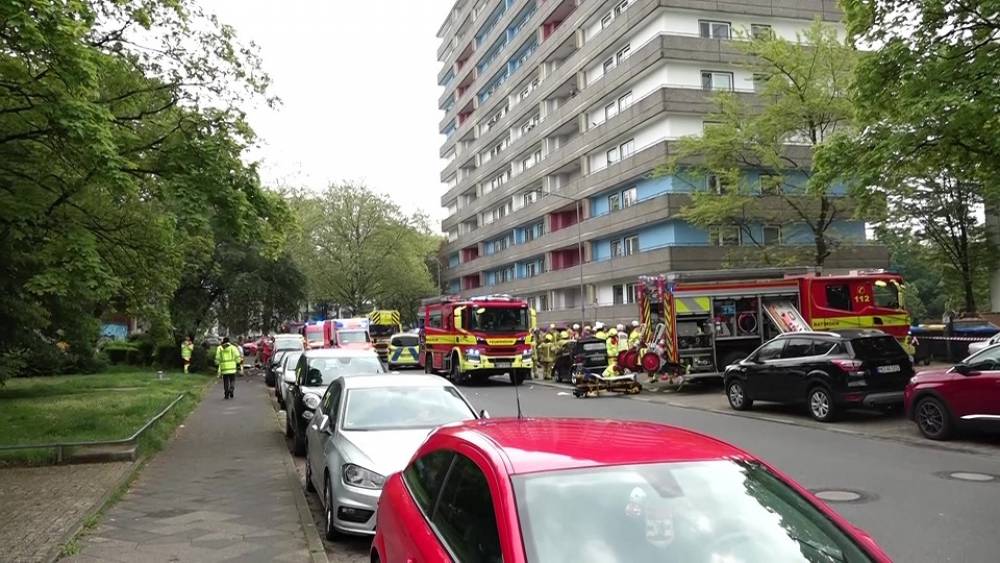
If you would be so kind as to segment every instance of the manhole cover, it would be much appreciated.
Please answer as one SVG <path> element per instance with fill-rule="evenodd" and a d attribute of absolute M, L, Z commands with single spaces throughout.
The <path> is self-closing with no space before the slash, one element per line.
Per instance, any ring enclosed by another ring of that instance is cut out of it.
<path fill-rule="evenodd" d="M 874 499 L 873 495 L 859 491 L 846 489 L 815 489 L 811 491 L 819 498 L 827 502 L 844 503 L 856 503 L 869 501 Z"/>
<path fill-rule="evenodd" d="M 982 482 L 989 482 L 997 480 L 997 476 L 985 473 L 971 472 L 965 472 L 960 471 L 956 472 L 950 472 L 943 475 L 947 478 L 965 481 Z"/>

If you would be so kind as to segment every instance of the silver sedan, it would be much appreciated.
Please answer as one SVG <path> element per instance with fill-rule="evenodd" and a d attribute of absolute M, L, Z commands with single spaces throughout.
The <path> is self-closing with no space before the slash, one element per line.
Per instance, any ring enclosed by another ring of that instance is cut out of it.
<path fill-rule="evenodd" d="M 403 469 L 410 458 L 432 430 L 441 425 L 480 417 L 468 402 L 452 384 L 440 377 L 423 375 L 361 375 L 339 378 L 334 381 L 313 413 L 307 429 L 306 484 L 308 490 L 319 493 L 324 508 L 325 536 L 332 540 L 342 533 L 369 535 L 374 533 L 376 507 L 386 476 Z"/>

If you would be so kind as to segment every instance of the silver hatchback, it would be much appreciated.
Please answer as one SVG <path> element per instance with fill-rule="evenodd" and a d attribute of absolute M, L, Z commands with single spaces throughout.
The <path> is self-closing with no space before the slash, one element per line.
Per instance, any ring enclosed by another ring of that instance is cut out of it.
<path fill-rule="evenodd" d="M 401 470 L 432 430 L 444 424 L 480 418 L 454 385 L 439 377 L 423 375 L 389 375 L 363 376 L 340 377 L 331 384 L 307 426 L 306 485 L 308 490 L 319 492 L 324 509 L 326 538 L 333 539 L 341 533 L 369 535 L 374 533 L 376 507 L 386 476 Z"/>

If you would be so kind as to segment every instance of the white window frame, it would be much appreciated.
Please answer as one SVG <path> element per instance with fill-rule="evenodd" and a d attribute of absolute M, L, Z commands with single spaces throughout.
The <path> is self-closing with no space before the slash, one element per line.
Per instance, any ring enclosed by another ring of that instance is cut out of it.
<path fill-rule="evenodd" d="M 769 24 L 751 23 L 750 30 L 751 37 L 757 39 L 766 39 L 774 36 L 773 26 Z"/>
<path fill-rule="evenodd" d="M 782 225 L 762 225 L 762 244 L 766 246 L 778 245 L 782 245 L 783 241 Z M 772 242 L 768 242 L 768 230 L 771 230 L 774 234 Z"/>
<path fill-rule="evenodd" d="M 610 120 L 618 114 L 618 106 L 616 102 L 612 101 L 612 102 L 606 105 L 604 109 L 605 117 L 605 121 Z"/>
<path fill-rule="evenodd" d="M 542 273 L 542 265 L 540 260 L 533 261 L 524 263 L 524 270 L 526 278 L 534 277 Z"/>
<path fill-rule="evenodd" d="M 631 156 L 634 154 L 634 139 L 629 139 L 621 144 L 619 147 L 619 155 L 620 161 Z"/>
<path fill-rule="evenodd" d="M 610 256 L 613 258 L 621 257 L 624 256 L 623 251 L 624 253 L 623 240 L 621 239 L 612 239 L 610 242 Z"/>
<path fill-rule="evenodd" d="M 624 254 L 624 256 L 630 256 L 639 252 L 639 240 L 638 235 L 630 235 L 622 238 L 622 243 Z"/>
<path fill-rule="evenodd" d="M 702 89 L 706 91 L 734 91 L 735 87 L 734 82 L 734 76 L 733 72 L 727 71 L 701 70 Z M 720 77 L 728 79 L 728 87 L 724 88 L 719 85 L 717 81 Z"/>
<path fill-rule="evenodd" d="M 619 16 L 626 11 L 631 3 L 631 0 L 623 0 L 613 8 L 613 12 L 615 17 Z"/>
<path fill-rule="evenodd" d="M 612 285 L 612 305 L 627 305 L 637 303 L 636 294 L 636 284 L 624 283 Z"/>
<path fill-rule="evenodd" d="M 632 100 L 632 91 L 630 90 L 618 98 L 618 111 L 619 113 L 631 106 Z"/>
<path fill-rule="evenodd" d="M 732 39 L 732 23 L 730 22 L 718 20 L 699 20 L 699 34 L 702 38 L 719 39 Z M 726 30 L 725 36 L 716 33 L 715 26 L 725 26 Z M 706 35 L 704 25 L 708 25 Z"/>
<path fill-rule="evenodd" d="M 710 228 L 710 244 L 713 246 L 723 247 L 732 246 L 740 246 L 742 243 L 742 230 L 739 225 L 722 225 Z M 731 239 L 735 242 L 731 244 L 726 243 L 727 238 Z"/>
<path fill-rule="evenodd" d="M 606 151 L 606 163 L 608 167 L 616 163 L 620 160 L 620 155 L 619 148 L 616 146 Z"/>
<path fill-rule="evenodd" d="M 610 57 L 602 63 L 603 73 L 605 75 L 615 68 L 615 61 L 614 57 Z"/>
<path fill-rule="evenodd" d="M 605 16 L 602 17 L 601 22 L 601 30 L 605 29 L 612 22 L 613 18 L 612 12 L 608 12 Z"/>
<path fill-rule="evenodd" d="M 622 209 L 621 195 L 618 193 L 613 193 L 608 196 L 608 206 L 609 212 L 613 212 Z"/>
<path fill-rule="evenodd" d="M 626 44 L 625 46 L 618 50 L 615 56 L 615 65 L 617 66 L 621 64 L 630 54 L 630 44 Z"/>
<path fill-rule="evenodd" d="M 775 195 L 783 191 L 780 182 L 770 181 L 767 179 L 781 178 L 781 175 L 777 174 L 769 174 L 765 173 L 758 176 L 758 187 L 761 195 Z M 769 182 L 773 185 L 768 186 Z"/>
<path fill-rule="evenodd" d="M 636 203 L 637 203 L 637 188 L 633 186 L 622 191 L 620 196 L 621 208 L 624 209 L 630 207 Z"/>

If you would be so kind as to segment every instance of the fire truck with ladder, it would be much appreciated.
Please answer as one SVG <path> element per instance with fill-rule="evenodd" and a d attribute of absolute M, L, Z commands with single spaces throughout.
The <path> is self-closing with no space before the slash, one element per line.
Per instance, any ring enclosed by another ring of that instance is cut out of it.
<path fill-rule="evenodd" d="M 368 315 L 369 324 L 368 329 L 370 335 L 375 349 L 379 357 L 382 361 L 386 361 L 389 343 L 393 334 L 402 332 L 402 326 L 400 320 L 400 312 L 397 310 L 373 310 Z"/>
<path fill-rule="evenodd" d="M 640 319 L 643 329 L 639 347 L 621 353 L 618 364 L 627 370 L 674 375 L 665 377 L 677 383 L 697 378 L 721 376 L 726 366 L 738 362 L 763 343 L 783 332 L 847 329 L 879 329 L 903 341 L 909 329 L 910 317 L 903 307 L 904 285 L 900 275 L 882 270 L 850 271 L 840 275 L 821 275 L 811 268 L 762 268 L 708 271 L 692 271 L 640 277 L 637 286 Z"/>
<path fill-rule="evenodd" d="M 423 300 L 418 313 L 418 322 L 421 352 L 421 363 L 426 373 L 443 373 L 457 385 L 473 380 L 483 380 L 492 375 L 509 374 L 513 383 L 518 384 L 530 377 L 533 358 L 532 332 L 536 325 L 536 314 L 526 301 L 506 295 L 489 295 L 478 297 L 465 298 L 446 296 Z"/>

